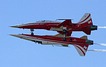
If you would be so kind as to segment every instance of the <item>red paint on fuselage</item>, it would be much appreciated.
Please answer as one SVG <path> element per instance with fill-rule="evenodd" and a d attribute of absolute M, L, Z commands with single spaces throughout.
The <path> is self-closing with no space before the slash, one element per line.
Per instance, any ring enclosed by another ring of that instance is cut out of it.
<path fill-rule="evenodd" d="M 56 27 L 61 23 L 31 23 L 33 24 L 28 24 L 20 25 L 18 28 L 31 29 L 43 29 L 50 30 L 51 27 Z"/>
<path fill-rule="evenodd" d="M 33 35 L 23 34 L 21 35 L 32 37 L 34 39 L 35 38 L 36 39 L 45 40 L 50 42 L 54 42 L 53 41 L 58 43 L 71 44 L 76 44 L 74 45 L 79 44 L 86 44 L 86 39 L 77 38 L 73 37 L 66 38 L 66 41 L 64 41 L 62 37 L 50 36 L 44 35 L 46 36 Z"/>

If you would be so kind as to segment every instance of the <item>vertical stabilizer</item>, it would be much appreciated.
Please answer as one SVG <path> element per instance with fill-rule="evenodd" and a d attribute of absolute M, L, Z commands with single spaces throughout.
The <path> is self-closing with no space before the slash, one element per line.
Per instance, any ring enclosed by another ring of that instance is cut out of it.
<path fill-rule="evenodd" d="M 74 46 L 76 49 L 80 56 L 85 56 L 89 45 L 87 44 L 77 44 L 79 45 L 74 45 Z M 88 39 L 87 36 L 82 36 L 81 39 L 83 39 L 87 40 Z"/>
<path fill-rule="evenodd" d="M 80 19 L 79 24 L 86 24 L 93 25 L 92 22 L 91 14 L 89 13 L 85 13 L 83 17 Z"/>

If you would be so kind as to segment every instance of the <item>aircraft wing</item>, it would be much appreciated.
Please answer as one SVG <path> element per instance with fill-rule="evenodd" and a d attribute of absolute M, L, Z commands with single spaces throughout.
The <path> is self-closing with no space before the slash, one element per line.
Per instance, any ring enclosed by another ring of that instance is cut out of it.
<path fill-rule="evenodd" d="M 72 22 L 71 19 L 65 19 L 65 21 L 64 21 L 60 24 L 57 26 L 59 27 L 63 30 L 61 31 L 56 31 L 62 34 L 64 34 L 64 32 L 66 32 L 66 36 L 71 36 L 72 32 L 72 29 L 70 27 L 72 26 Z"/>
<path fill-rule="evenodd" d="M 58 25 L 59 27 L 64 26 L 72 25 L 72 23 L 71 19 L 66 19 L 66 20 L 62 22 L 62 23 Z"/>

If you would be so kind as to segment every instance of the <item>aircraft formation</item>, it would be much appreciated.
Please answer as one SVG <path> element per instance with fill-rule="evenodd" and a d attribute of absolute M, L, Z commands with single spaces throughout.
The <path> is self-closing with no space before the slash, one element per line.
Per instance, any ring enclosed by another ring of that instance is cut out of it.
<path fill-rule="evenodd" d="M 91 19 L 91 14 L 89 13 L 85 13 L 83 17 L 81 18 L 79 22 L 75 23 L 72 23 L 71 19 L 57 19 L 60 20 L 64 20 L 63 22 L 55 21 L 47 21 L 49 20 L 38 21 L 34 23 L 29 23 L 20 25 L 12 26 L 10 27 L 17 28 L 26 29 L 30 29 L 31 33 L 32 34 L 11 34 L 11 36 L 13 36 L 23 39 L 31 41 L 39 44 L 48 45 L 56 45 L 60 44 L 64 47 L 69 47 L 69 45 L 73 45 L 76 49 L 78 52 L 80 56 L 85 56 L 89 46 L 94 44 L 93 40 L 89 40 L 87 36 L 83 36 L 79 38 L 75 37 L 73 37 L 71 36 L 72 32 L 77 31 L 83 32 L 88 35 L 91 35 L 91 31 L 97 30 L 97 26 L 95 25 L 93 25 L 92 18 Z M 59 33 L 55 35 L 56 36 L 44 35 L 36 35 L 33 33 L 34 29 L 42 29 L 56 31 Z"/>

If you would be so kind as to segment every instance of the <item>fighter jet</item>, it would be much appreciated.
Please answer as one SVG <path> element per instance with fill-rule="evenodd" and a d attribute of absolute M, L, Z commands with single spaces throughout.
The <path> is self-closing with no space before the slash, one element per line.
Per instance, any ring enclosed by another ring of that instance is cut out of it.
<path fill-rule="evenodd" d="M 59 44 L 63 46 L 64 47 L 68 47 L 69 45 L 73 45 L 77 50 L 80 56 L 85 56 L 89 45 L 93 45 L 93 41 L 92 40 L 88 40 L 87 36 L 84 36 L 80 38 L 72 37 L 66 37 L 66 41 L 63 40 L 64 36 L 60 34 L 53 36 L 48 35 L 50 36 L 47 35 L 42 35 L 44 36 L 37 35 L 23 34 L 11 34 L 11 36 L 13 36 L 23 39 L 31 41 L 39 44 L 48 45 L 59 45 Z"/>
<path fill-rule="evenodd" d="M 30 29 L 31 31 L 31 35 L 34 35 L 33 31 L 35 30 L 33 29 L 43 29 L 55 31 L 59 32 L 61 34 L 65 34 L 67 36 L 71 36 L 73 30 L 74 31 L 82 31 L 87 34 L 90 35 L 92 30 L 97 30 L 97 26 L 95 25 L 93 25 L 92 18 L 91 19 L 91 14 L 89 13 L 85 13 L 85 15 L 81 18 L 79 22 L 75 23 L 72 23 L 71 19 L 57 19 L 60 20 L 65 20 L 63 22 L 55 21 L 47 21 L 49 20 L 38 21 L 33 23 L 21 24 L 23 25 L 10 26 L 15 28 Z"/>
<path fill-rule="evenodd" d="M 77 49 L 78 53 L 82 56 L 85 56 L 88 49 L 89 45 L 93 45 L 94 43 L 93 41 L 88 39 L 87 36 L 83 36 L 79 38 L 73 37 L 71 35 L 73 31 L 82 31 L 87 34 L 90 35 L 92 30 L 97 30 L 97 26 L 95 25 L 93 25 L 92 18 L 91 19 L 91 14 L 89 13 L 85 13 L 85 15 L 81 18 L 79 22 L 76 23 L 72 23 L 71 19 L 57 19 L 60 20 L 64 20 L 63 22 L 55 21 L 47 21 L 49 20 L 38 21 L 34 23 L 29 23 L 20 25 L 12 26 L 10 27 L 25 29 L 29 29 L 31 30 L 31 34 L 11 34 L 11 36 L 13 36 L 23 39 L 31 41 L 39 44 L 48 45 L 57 45 L 59 44 L 64 47 L 69 47 L 67 46 L 72 45 Z M 54 36 L 47 35 L 39 36 L 41 35 L 36 35 L 33 33 L 34 29 L 42 29 L 56 31 L 60 33 Z"/>

